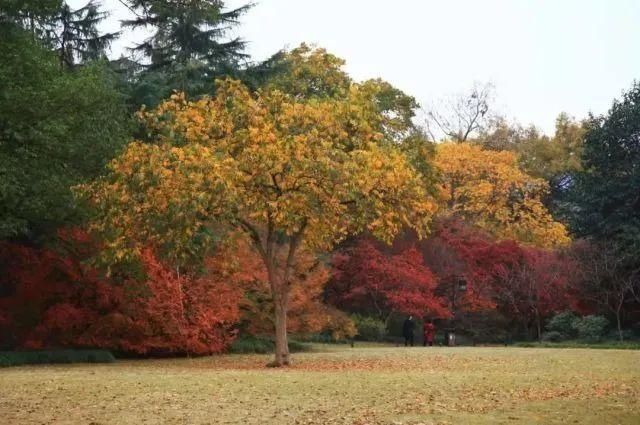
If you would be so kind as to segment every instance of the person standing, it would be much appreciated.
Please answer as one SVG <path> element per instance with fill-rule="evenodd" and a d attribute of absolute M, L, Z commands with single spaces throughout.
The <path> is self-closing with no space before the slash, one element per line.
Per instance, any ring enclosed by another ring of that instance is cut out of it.
<path fill-rule="evenodd" d="M 431 321 L 425 321 L 423 326 L 424 346 L 430 345 L 428 346 L 433 346 L 433 343 L 436 329 L 434 323 L 433 325 L 433 320 L 429 320 Z"/>
<path fill-rule="evenodd" d="M 404 321 L 403 326 L 403 334 L 405 342 L 405 347 L 409 345 L 410 344 L 413 348 L 414 344 L 414 332 L 415 324 L 412 316 L 410 316 Z"/>

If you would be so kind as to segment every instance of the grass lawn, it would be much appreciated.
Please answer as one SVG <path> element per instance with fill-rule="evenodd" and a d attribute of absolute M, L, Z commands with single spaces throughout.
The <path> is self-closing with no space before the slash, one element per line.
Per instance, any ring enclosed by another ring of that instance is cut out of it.
<path fill-rule="evenodd" d="M 192 359 L 122 361 L 113 364 L 88 364 L 0 368 L 0 424 L 154 424 L 158 423 L 181 424 L 481 424 L 515 423 L 566 424 L 640 424 L 640 350 L 558 349 L 482 347 L 431 348 L 318 346 L 313 351 L 294 355 L 295 365 L 288 369 L 265 369 L 268 355 L 232 355 Z"/>

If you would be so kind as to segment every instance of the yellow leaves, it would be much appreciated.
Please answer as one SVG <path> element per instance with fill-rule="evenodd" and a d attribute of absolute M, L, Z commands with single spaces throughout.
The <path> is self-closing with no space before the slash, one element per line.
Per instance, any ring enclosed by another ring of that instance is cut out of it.
<path fill-rule="evenodd" d="M 515 154 L 505 151 L 500 152 L 485 150 L 479 146 L 466 143 L 442 143 L 437 146 L 435 164 L 440 173 L 443 184 L 441 201 L 443 207 L 451 213 L 460 215 L 502 238 L 510 238 L 544 247 L 553 247 L 569 243 L 568 233 L 564 225 L 555 221 L 542 203 L 542 198 L 549 192 L 546 181 L 529 176 L 520 170 Z"/>
<path fill-rule="evenodd" d="M 379 238 L 389 242 L 403 227 L 413 228 L 420 236 L 426 236 L 430 221 L 437 207 L 436 202 L 426 194 L 419 174 L 409 166 L 407 158 L 403 154 L 392 148 L 384 148 L 368 143 L 368 150 L 354 150 L 350 155 L 353 161 L 350 171 L 352 178 L 352 190 L 362 195 L 355 199 L 355 209 L 361 209 L 368 229 Z"/>
<path fill-rule="evenodd" d="M 98 211 L 98 218 L 105 233 L 127 234 L 125 239 L 114 239 L 112 249 L 116 252 L 126 246 L 136 246 L 150 240 L 159 246 L 170 247 L 172 255 L 181 259 L 202 227 L 213 223 L 237 225 L 241 221 L 248 221 L 260 229 L 271 226 L 288 236 L 304 229 L 305 244 L 310 247 L 327 248 L 350 232 L 368 228 L 382 239 L 389 240 L 404 226 L 412 228 L 420 235 L 425 235 L 437 205 L 427 194 L 420 174 L 413 169 L 405 155 L 391 144 L 380 144 L 376 111 L 372 96 L 362 96 L 358 89 L 351 90 L 358 99 L 325 97 L 310 99 L 294 97 L 274 89 L 268 89 L 251 94 L 238 80 L 219 81 L 215 97 L 205 97 L 193 102 L 178 93 L 152 111 L 143 110 L 138 114 L 144 121 L 155 143 L 132 142 L 124 152 L 111 163 L 109 176 L 82 190 L 93 199 Z"/>

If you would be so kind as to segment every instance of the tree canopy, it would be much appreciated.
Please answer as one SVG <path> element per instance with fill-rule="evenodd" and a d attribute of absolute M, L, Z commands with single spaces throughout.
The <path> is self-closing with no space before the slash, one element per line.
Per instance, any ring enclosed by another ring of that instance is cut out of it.
<path fill-rule="evenodd" d="M 17 237 L 36 238 L 73 218 L 77 213 L 70 190 L 71 186 L 95 177 L 103 171 L 105 165 L 125 143 L 128 123 L 124 108 L 124 101 L 115 86 L 115 78 L 102 64 L 93 64 L 70 74 L 61 70 L 54 53 L 46 50 L 25 31 L 15 26 L 3 27 L 0 43 L 0 85 L 0 221 L 0 238 Z"/>
<path fill-rule="evenodd" d="M 566 244 L 569 240 L 568 233 L 564 225 L 554 220 L 542 201 L 548 190 L 546 181 L 532 177 L 520 170 L 516 154 L 511 152 L 486 150 L 481 147 L 467 143 L 439 143 L 434 163 L 441 175 L 443 206 L 446 210 L 469 221 L 501 238 L 515 239 L 523 242 L 546 247 L 551 247 Z"/>
<path fill-rule="evenodd" d="M 606 114 L 579 121 L 565 113 L 558 115 L 554 134 L 546 134 L 533 125 L 524 126 L 495 114 L 493 85 L 476 83 L 470 92 L 420 109 L 417 99 L 381 78 L 359 81 L 345 71 L 345 60 L 324 49 L 304 43 L 253 63 L 235 29 L 252 5 L 214 0 L 120 0 L 117 6 L 130 15 L 119 26 L 142 37 L 116 61 L 107 59 L 110 44 L 120 33 L 103 33 L 104 20 L 114 19 L 98 0 L 7 0 L 0 2 L 0 308 L 0 347 L 50 347 L 98 344 L 133 353 L 209 353 L 227 350 L 236 337 L 276 335 L 276 366 L 289 363 L 287 332 L 313 333 L 336 338 L 383 334 L 404 314 L 433 318 L 447 329 L 457 328 L 472 337 L 498 343 L 514 335 L 543 339 L 544 323 L 565 308 L 581 314 L 602 314 L 617 325 L 619 339 L 627 338 L 626 327 L 640 320 L 640 177 L 639 173 L 640 85 L 636 83 Z"/>
<path fill-rule="evenodd" d="M 602 239 L 614 239 L 625 245 L 626 252 L 637 254 L 640 250 L 640 170 L 640 138 L 640 83 L 635 83 L 631 89 L 624 94 L 621 100 L 616 100 L 607 114 L 603 116 L 592 116 L 586 124 L 587 128 L 584 140 L 584 151 L 582 158 L 584 170 L 576 176 L 572 199 L 575 206 L 573 219 L 573 228 L 577 234 Z"/>

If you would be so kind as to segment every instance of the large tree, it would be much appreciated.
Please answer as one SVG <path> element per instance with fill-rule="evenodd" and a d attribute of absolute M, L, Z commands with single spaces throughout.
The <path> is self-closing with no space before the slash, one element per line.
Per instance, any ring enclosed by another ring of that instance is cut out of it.
<path fill-rule="evenodd" d="M 98 63 L 73 72 L 61 71 L 54 53 L 46 50 L 26 31 L 15 25 L 9 24 L 2 28 L 0 35 L 0 146 L 0 239 L 12 237 L 35 239 L 73 218 L 76 213 L 70 187 L 94 177 L 103 171 L 105 165 L 123 145 L 126 138 L 127 124 L 123 100 L 115 88 L 113 75 Z"/>
<path fill-rule="evenodd" d="M 142 242 L 151 243 L 179 264 L 211 244 L 213 224 L 245 233 L 262 259 L 267 272 L 275 309 L 276 365 L 289 364 L 286 328 L 292 277 L 302 247 L 326 250 L 349 234 L 367 230 L 387 242 L 404 227 L 412 228 L 420 235 L 425 235 L 436 206 L 426 191 L 422 177 L 382 129 L 386 118 L 380 113 L 375 92 L 365 85 L 351 83 L 343 96 L 304 99 L 275 89 L 266 89 L 253 93 L 237 80 L 221 81 L 215 96 L 191 102 L 177 94 L 154 110 L 141 114 L 146 121 L 151 143 L 133 142 L 123 154 L 111 164 L 109 176 L 84 189 L 97 208 L 96 228 L 106 236 L 106 257 L 114 261 L 137 254 Z M 283 248 L 287 255 L 277 255 Z"/>
<path fill-rule="evenodd" d="M 494 88 L 490 83 L 482 84 L 475 83 L 467 93 L 454 95 L 441 100 L 435 105 L 430 106 L 426 111 L 426 119 L 425 123 L 427 132 L 434 141 L 442 138 L 460 143 L 465 142 L 485 131 L 492 125 L 493 115 L 491 110 L 494 93 Z"/>
<path fill-rule="evenodd" d="M 385 254 L 373 241 L 363 238 L 358 241 L 355 246 L 342 250 L 335 255 L 333 261 L 333 277 L 325 292 L 329 302 L 346 311 L 375 316 L 387 324 L 394 313 L 410 314 L 419 317 L 448 317 L 450 313 L 446 306 L 446 301 L 435 293 L 438 282 L 435 276 L 425 264 L 421 253 L 414 247 L 402 250 L 392 255 Z"/>
<path fill-rule="evenodd" d="M 621 247 L 620 255 L 624 255 L 637 266 L 640 266 L 638 252 L 640 252 L 640 166 L 640 83 L 636 83 L 621 99 L 614 102 L 606 116 L 593 116 L 588 120 L 582 157 L 583 172 L 577 173 L 572 191 L 573 229 L 577 234 L 604 241 L 617 241 Z"/>
<path fill-rule="evenodd" d="M 629 258 L 615 241 L 599 241 L 589 242 L 583 239 L 574 244 L 570 252 L 576 263 L 580 265 L 573 283 L 575 291 L 583 302 L 603 313 L 614 317 L 620 341 L 624 337 L 622 329 L 625 317 L 631 310 L 633 303 L 638 301 L 640 286 L 640 268 L 629 267 L 629 262 L 637 258 Z"/>
<path fill-rule="evenodd" d="M 616 318 L 619 329 L 625 306 L 632 297 L 640 299 L 640 83 L 636 83 L 620 99 L 615 101 L 605 116 L 591 116 L 587 122 L 582 158 L 582 171 L 574 175 L 567 203 L 568 216 L 572 217 L 572 230 L 577 234 L 593 242 L 586 261 L 588 268 L 599 267 L 598 272 L 590 273 L 585 283 L 591 282 L 589 293 L 601 294 L 600 305 L 609 307 Z"/>
<path fill-rule="evenodd" d="M 56 51 L 61 67 L 72 67 L 80 63 L 85 63 L 91 60 L 106 58 L 106 50 L 119 34 L 117 33 L 101 33 L 98 28 L 101 22 L 109 16 L 107 12 L 100 10 L 100 3 L 95 0 L 90 0 L 84 6 L 74 10 L 64 1 L 54 15 L 41 23 L 42 38 Z"/>
<path fill-rule="evenodd" d="M 570 276 L 575 275 L 574 262 L 555 251 L 522 245 L 512 240 L 498 241 L 459 220 L 448 219 L 439 221 L 434 227 L 433 235 L 423 245 L 424 254 L 429 266 L 439 278 L 439 291 L 450 298 L 452 306 L 455 300 L 456 308 L 453 312 L 471 334 L 483 329 L 483 321 L 499 319 L 492 310 L 496 309 L 503 318 L 502 326 L 506 327 L 504 320 L 521 325 L 528 333 L 531 328 L 540 339 L 543 321 L 553 313 L 570 307 L 568 286 L 571 281 Z M 464 292 L 459 292 L 459 283 L 461 279 L 467 284 Z"/>
<path fill-rule="evenodd" d="M 118 33 L 101 33 L 98 27 L 102 21 L 108 18 L 109 14 L 101 9 L 101 3 L 97 0 L 88 0 L 85 5 L 73 10 L 66 1 L 58 0 L 31 1 L 27 0 L 18 1 L 13 0 L 0 7 L 0 17 L 24 28 L 50 48 L 56 52 L 61 67 L 70 68 L 82 63 L 106 57 L 106 50 L 114 39 L 118 36 Z"/>
<path fill-rule="evenodd" d="M 554 136 L 550 138 L 540 134 L 536 131 L 530 131 L 521 141 L 516 148 L 523 170 L 532 176 L 542 178 L 548 181 L 554 194 L 559 195 L 570 185 L 574 174 L 582 169 L 581 158 L 585 129 L 584 123 L 575 120 L 565 113 L 560 113 L 557 118 Z"/>

